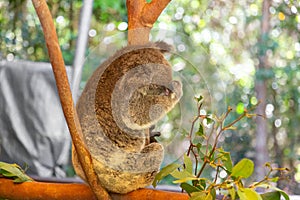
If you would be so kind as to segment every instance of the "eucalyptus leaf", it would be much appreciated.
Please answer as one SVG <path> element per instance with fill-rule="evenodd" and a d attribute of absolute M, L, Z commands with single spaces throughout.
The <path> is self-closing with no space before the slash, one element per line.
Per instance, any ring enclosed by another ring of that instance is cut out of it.
<path fill-rule="evenodd" d="M 232 166 L 233 168 L 232 163 L 231 157 L 229 152 L 223 152 L 223 157 L 222 155 L 221 159 L 226 169 L 227 170 L 231 173 L 232 171 Z"/>
<path fill-rule="evenodd" d="M 195 133 L 199 136 L 203 136 L 204 134 L 204 129 L 202 123 L 200 123 L 199 126 L 198 131 Z"/>
<path fill-rule="evenodd" d="M 206 122 L 208 125 L 212 123 L 213 122 L 215 121 L 211 118 L 210 117 L 206 117 L 207 122 Z"/>
<path fill-rule="evenodd" d="M 235 187 L 230 187 L 232 188 L 228 189 L 228 191 L 230 195 L 231 199 L 235 200 L 234 199 L 236 198 L 236 192 L 234 188 Z"/>
<path fill-rule="evenodd" d="M 200 186 L 204 188 L 205 190 L 206 186 L 206 180 L 202 179 L 200 180 L 199 181 Z"/>
<path fill-rule="evenodd" d="M 262 194 L 261 195 L 262 199 L 265 200 L 280 200 L 281 195 L 279 191 L 275 191 L 273 192 L 269 192 Z"/>
<path fill-rule="evenodd" d="M 262 197 L 256 192 L 252 189 L 248 188 L 239 188 L 237 192 L 240 199 L 241 200 L 262 200 Z"/>
<path fill-rule="evenodd" d="M 212 197 L 212 199 L 216 199 L 216 191 L 213 187 L 210 192 L 210 194 Z"/>
<path fill-rule="evenodd" d="M 185 154 L 184 155 L 184 159 L 185 169 L 188 173 L 192 174 L 193 172 L 193 164 L 191 158 Z"/>
<path fill-rule="evenodd" d="M 201 151 L 202 145 L 201 143 L 197 143 L 196 146 L 198 153 L 202 152 Z"/>
<path fill-rule="evenodd" d="M 200 95 L 199 97 L 195 97 L 195 99 L 198 101 L 196 102 L 201 102 L 203 100 L 203 96 Z"/>
<path fill-rule="evenodd" d="M 161 169 L 161 171 L 156 175 L 154 180 L 152 184 L 154 188 L 155 187 L 156 187 L 158 182 L 162 180 L 162 179 L 170 174 L 182 165 L 176 163 L 172 163 L 168 165 Z"/>
<path fill-rule="evenodd" d="M 202 191 L 204 192 L 195 192 L 191 193 L 191 196 L 189 200 L 206 200 L 207 195 L 206 192 Z"/>
<path fill-rule="evenodd" d="M 0 162 L 0 174 L 4 176 L 5 177 L 10 178 L 14 178 L 14 182 L 19 183 L 32 181 L 32 179 L 24 173 L 24 172 L 21 167 L 16 164 L 11 164 L 3 162 Z"/>
<path fill-rule="evenodd" d="M 285 199 L 286 200 L 290 200 L 289 196 L 282 190 L 272 185 L 268 184 L 259 184 L 259 185 L 255 187 L 260 188 L 264 188 L 274 190 L 274 191 L 278 191 L 282 197 L 283 196 Z"/>
<path fill-rule="evenodd" d="M 207 194 L 207 196 L 205 198 L 205 200 L 214 200 L 215 199 L 211 193 Z"/>
<path fill-rule="evenodd" d="M 198 180 L 198 178 L 196 177 L 187 177 L 185 178 L 173 181 L 173 183 L 177 184 L 178 183 L 184 183 L 189 181 Z"/>
<path fill-rule="evenodd" d="M 197 192 L 201 191 L 199 188 L 194 186 L 187 183 L 182 183 L 181 182 L 180 187 L 184 190 L 189 194 L 195 192 Z"/>
<path fill-rule="evenodd" d="M 232 171 L 231 176 L 236 177 L 247 178 L 251 176 L 254 170 L 254 163 L 250 159 L 244 158 L 235 165 L 232 169 Z"/>
<path fill-rule="evenodd" d="M 194 178 L 194 175 L 193 174 L 188 172 L 185 170 L 180 171 L 176 170 L 174 170 L 171 174 L 170 172 L 171 176 L 172 176 L 177 179 L 184 179 L 188 177 L 190 177 Z"/>

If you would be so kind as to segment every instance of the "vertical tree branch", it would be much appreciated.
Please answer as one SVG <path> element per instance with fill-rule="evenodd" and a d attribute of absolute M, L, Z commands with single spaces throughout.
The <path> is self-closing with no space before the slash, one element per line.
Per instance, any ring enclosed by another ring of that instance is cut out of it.
<path fill-rule="evenodd" d="M 256 154 L 256 164 L 257 166 L 256 171 L 257 179 L 263 179 L 265 175 L 264 167 L 264 163 L 268 160 L 267 138 L 268 134 L 267 127 L 267 121 L 260 117 L 257 117 L 256 120 L 257 127 L 256 134 L 256 148 L 255 146 Z M 269 20 L 270 22 L 270 16 L 269 12 L 270 2 L 269 0 L 264 0 L 262 9 L 261 30 L 261 34 L 260 43 L 265 46 L 270 27 Z M 261 100 L 261 104 L 257 108 L 256 112 L 261 114 L 265 113 L 267 94 L 267 89 L 266 80 L 261 80 L 257 79 L 255 82 L 255 90 L 257 95 L 257 99 Z M 267 68 L 267 56 L 265 50 L 261 53 L 258 58 L 259 60 L 258 71 Z"/>
<path fill-rule="evenodd" d="M 149 3 L 146 2 L 146 0 L 127 0 L 126 2 L 128 14 L 128 44 L 144 44 L 149 42 L 149 37 L 150 31 L 153 26 L 153 25 L 161 13 L 171 0 L 153 0 Z"/>
<path fill-rule="evenodd" d="M 50 60 L 54 74 L 62 107 L 70 132 L 72 139 L 74 145 L 81 165 L 87 178 L 89 184 L 98 199 L 110 199 L 109 195 L 103 187 L 99 183 L 96 175 L 92 166 L 92 162 L 91 157 L 89 153 L 79 135 L 81 133 L 81 129 L 74 105 L 65 67 L 57 36 L 51 14 L 45 0 L 32 0 L 34 6 L 37 14 L 40 20 L 44 34 Z"/>

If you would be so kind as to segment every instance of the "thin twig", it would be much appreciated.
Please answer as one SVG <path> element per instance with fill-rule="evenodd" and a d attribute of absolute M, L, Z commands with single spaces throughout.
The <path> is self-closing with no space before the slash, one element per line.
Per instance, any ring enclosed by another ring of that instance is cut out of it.
<path fill-rule="evenodd" d="M 218 182 L 217 181 L 218 176 L 219 172 L 219 170 L 220 166 L 218 164 L 216 171 L 215 180 L 214 178 L 214 183 Z"/>
<path fill-rule="evenodd" d="M 203 117 L 200 115 L 202 104 L 203 103 L 200 103 L 197 108 L 197 115 L 192 122 L 191 128 L 189 134 L 190 145 L 188 150 L 187 152 L 187 156 L 189 156 L 191 149 L 195 146 L 192 141 L 194 128 L 195 124 L 199 119 L 199 118 Z"/>

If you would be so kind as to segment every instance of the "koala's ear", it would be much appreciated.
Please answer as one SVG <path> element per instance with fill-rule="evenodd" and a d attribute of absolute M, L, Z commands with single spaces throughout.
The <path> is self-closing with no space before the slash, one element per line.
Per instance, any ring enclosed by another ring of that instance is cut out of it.
<path fill-rule="evenodd" d="M 155 47 L 157 47 L 162 53 L 171 52 L 173 50 L 173 46 L 170 45 L 162 41 L 159 41 L 154 43 Z"/>

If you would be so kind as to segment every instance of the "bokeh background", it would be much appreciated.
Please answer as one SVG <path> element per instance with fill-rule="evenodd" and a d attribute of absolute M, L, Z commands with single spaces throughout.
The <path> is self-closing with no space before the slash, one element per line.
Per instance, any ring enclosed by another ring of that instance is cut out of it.
<path fill-rule="evenodd" d="M 295 194 L 300 194 L 299 184 L 300 180 L 300 62 L 300 0 L 233 0 L 229 1 L 221 0 L 172 0 L 155 24 L 151 36 L 151 41 L 164 40 L 174 46 L 174 51 L 167 56 L 174 69 L 174 75 L 183 81 L 185 94 L 181 103 L 160 123 L 158 128 L 163 134 L 162 138 L 167 146 L 176 147 L 175 139 L 184 147 L 185 143 L 183 134 L 188 131 L 191 120 L 196 111 L 192 96 L 202 94 L 205 99 L 205 106 L 202 112 L 222 114 L 230 106 L 235 108 L 228 120 L 234 119 L 246 109 L 257 105 L 256 113 L 265 115 L 267 119 L 244 119 L 238 125 L 237 130 L 227 131 L 220 141 L 226 151 L 230 151 L 235 163 L 244 157 L 252 158 L 258 167 L 257 176 L 261 177 L 263 163 L 269 161 L 279 167 L 287 167 L 292 171 L 287 181 L 280 181 L 279 186 Z M 12 61 L 21 60 L 27 60 L 37 62 L 48 62 L 48 56 L 40 24 L 31 2 L 27 0 L 0 0 L 0 60 Z M 81 89 L 95 68 L 116 50 L 126 44 L 127 19 L 126 4 L 124 0 L 115 1 L 107 0 L 94 1 L 93 11 L 89 34 L 88 46 L 81 84 Z M 66 64 L 72 66 L 74 59 L 82 1 L 76 0 L 49 0 L 48 3 L 56 26 L 60 44 Z M 165 164 L 177 159 L 184 151 L 175 152 L 172 148 L 166 155 Z"/>

